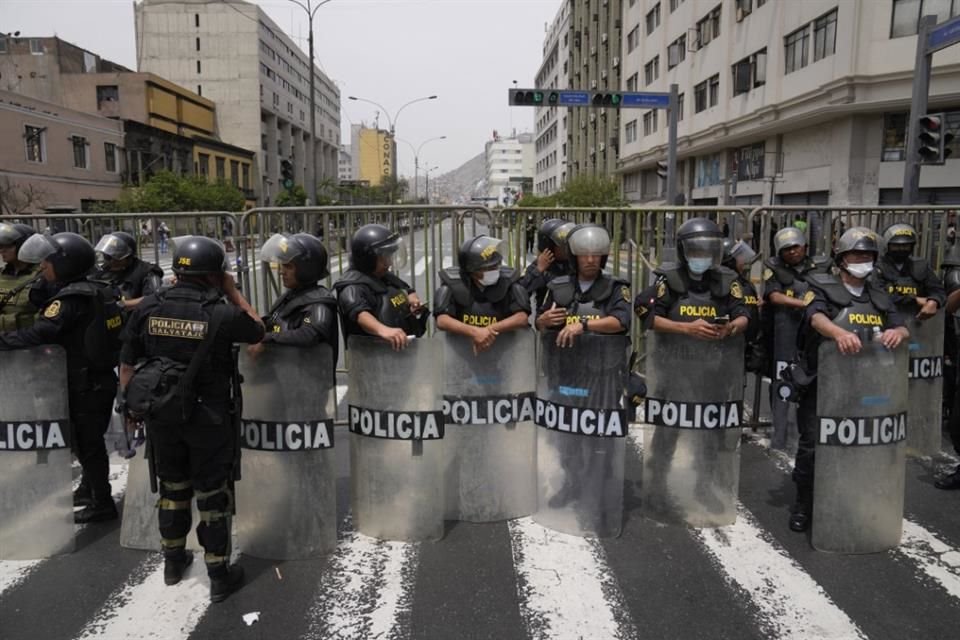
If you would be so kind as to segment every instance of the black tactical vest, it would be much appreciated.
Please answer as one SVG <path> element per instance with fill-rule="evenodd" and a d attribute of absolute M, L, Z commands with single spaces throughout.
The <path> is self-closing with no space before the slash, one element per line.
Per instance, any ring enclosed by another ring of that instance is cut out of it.
<path fill-rule="evenodd" d="M 121 344 L 120 337 L 123 325 L 121 308 L 102 284 L 85 280 L 80 280 L 66 285 L 51 299 L 50 304 L 68 298 L 82 300 L 88 311 L 83 326 L 69 332 L 64 346 L 68 353 L 68 367 L 76 371 L 82 370 L 94 374 L 108 374 L 112 376 L 112 371 L 118 364 Z"/>
<path fill-rule="evenodd" d="M 267 317 L 265 324 L 267 333 L 277 333 L 297 329 L 303 326 L 304 319 L 309 316 L 311 308 L 316 305 L 323 305 L 329 308 L 336 318 L 337 300 L 329 290 L 319 284 L 308 288 L 292 290 L 285 293 L 274 305 Z"/>
<path fill-rule="evenodd" d="M 668 313 L 668 319 L 680 322 L 693 322 L 700 318 L 710 323 L 714 318 L 729 315 L 729 310 L 726 301 L 730 294 L 733 283 L 737 280 L 737 273 L 725 267 L 712 268 L 702 275 L 703 279 L 696 287 L 685 266 L 668 262 L 654 272 L 662 276 L 671 294 L 672 303 Z"/>
<path fill-rule="evenodd" d="M 877 266 L 878 274 L 887 293 L 891 295 L 914 297 L 923 296 L 927 293 L 923 285 L 927 275 L 927 263 L 921 258 L 910 257 L 906 261 L 904 268 L 900 269 L 886 257 L 878 261 Z M 913 309 L 917 305 L 913 302 L 903 305 L 906 308 Z"/>
<path fill-rule="evenodd" d="M 517 278 L 516 270 L 502 265 L 500 269 L 500 279 L 493 285 L 479 291 L 462 277 L 459 268 L 452 267 L 442 270 L 439 275 L 441 282 L 452 291 L 455 308 L 455 318 L 461 322 L 470 326 L 486 327 L 509 316 L 510 291 Z"/>
<path fill-rule="evenodd" d="M 558 307 L 563 307 L 567 309 L 566 325 L 580 323 L 586 320 L 598 320 L 608 315 L 604 309 L 611 296 L 620 291 L 623 286 L 630 286 L 626 281 L 615 279 L 601 273 L 587 291 L 580 291 L 579 283 L 575 275 L 560 276 L 553 279 L 548 285 L 552 298 L 556 303 Z"/>

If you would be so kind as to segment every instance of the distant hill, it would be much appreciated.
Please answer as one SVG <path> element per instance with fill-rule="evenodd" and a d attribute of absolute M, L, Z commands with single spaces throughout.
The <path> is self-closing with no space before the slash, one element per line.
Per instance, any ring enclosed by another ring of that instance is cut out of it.
<path fill-rule="evenodd" d="M 438 204 L 443 203 L 457 204 L 470 202 L 470 198 L 476 195 L 485 195 L 485 188 L 481 183 L 485 181 L 485 156 L 482 152 L 454 170 L 431 179 L 430 183 L 431 201 Z"/>

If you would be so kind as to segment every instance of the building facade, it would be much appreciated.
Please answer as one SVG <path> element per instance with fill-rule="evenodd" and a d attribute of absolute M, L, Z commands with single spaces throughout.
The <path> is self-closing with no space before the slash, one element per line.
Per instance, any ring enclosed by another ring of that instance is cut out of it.
<path fill-rule="evenodd" d="M 553 106 L 535 108 L 535 164 L 534 193 L 540 196 L 552 194 L 562 189 L 567 177 L 567 156 L 568 146 L 567 133 L 568 109 Z M 544 58 L 536 77 L 535 87 L 549 89 L 569 89 L 569 64 L 571 37 L 570 32 L 570 3 L 563 2 L 552 24 L 548 27 L 545 37 L 543 51 Z"/>
<path fill-rule="evenodd" d="M 0 155 L 0 211 L 4 214 L 40 214 L 47 208 L 90 210 L 99 203 L 116 200 L 122 187 L 120 151 L 124 140 L 123 122 L 74 110 L 12 92 L 0 90 L 0 137 L 5 143 Z"/>
<path fill-rule="evenodd" d="M 899 204 L 903 185 L 905 144 L 915 59 L 917 24 L 921 13 L 940 13 L 940 21 L 960 13 L 960 2 L 945 0 L 807 0 L 798 3 L 769 0 L 638 0 L 624 3 L 625 38 L 622 51 L 626 89 L 666 92 L 672 82 L 679 85 L 678 136 L 678 190 L 689 204 Z M 626 198 L 638 202 L 664 201 L 664 181 L 656 175 L 656 162 L 667 158 L 667 111 L 624 110 L 621 114 L 621 158 L 618 169 Z M 960 45 L 935 54 L 928 112 L 948 112 L 948 128 L 960 129 Z M 921 179 L 921 200 L 933 203 L 960 203 L 960 143 L 954 142 L 954 158 L 942 166 L 924 166 Z"/>
<path fill-rule="evenodd" d="M 340 139 L 340 94 L 333 82 L 314 66 L 286 34 L 256 5 L 238 0 L 213 3 L 206 0 L 143 0 L 135 6 L 136 31 L 139 69 L 155 73 L 217 102 L 217 129 L 222 140 L 236 147 L 259 150 L 255 170 L 261 202 L 269 205 L 280 187 L 280 165 L 283 160 L 292 161 L 296 183 L 308 185 L 311 163 L 308 154 L 310 138 L 310 73 L 315 76 L 316 132 L 314 158 L 318 181 L 337 180 Z"/>
<path fill-rule="evenodd" d="M 369 186 L 376 187 L 384 183 L 384 179 L 392 177 L 395 172 L 395 142 L 389 131 L 377 128 L 370 128 L 363 125 L 352 125 L 351 130 L 352 143 L 351 148 L 352 153 L 351 162 L 353 176 L 351 180 L 366 182 Z"/>
<path fill-rule="evenodd" d="M 340 182 L 353 180 L 353 171 L 352 146 L 341 145 L 340 147 L 338 159 L 338 179 Z"/>
<path fill-rule="evenodd" d="M 509 206 L 515 203 L 525 192 L 529 192 L 532 187 L 535 170 L 535 144 L 533 134 L 525 133 L 509 138 L 502 138 L 494 131 L 493 139 L 485 143 L 485 173 L 486 197 L 495 199 L 498 206 Z"/>

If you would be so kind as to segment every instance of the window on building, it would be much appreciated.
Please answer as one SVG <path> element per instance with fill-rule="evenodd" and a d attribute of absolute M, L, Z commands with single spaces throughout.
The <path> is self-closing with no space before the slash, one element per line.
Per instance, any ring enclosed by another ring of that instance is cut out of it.
<path fill-rule="evenodd" d="M 201 72 L 201 62 L 202 61 L 198 60 L 196 62 L 196 70 L 197 74 L 200 74 Z"/>
<path fill-rule="evenodd" d="M 636 49 L 639 44 L 639 26 L 637 26 L 628 33 L 627 40 L 627 49 L 628 53 L 629 53 Z"/>
<path fill-rule="evenodd" d="M 686 34 L 683 34 L 668 46 L 667 55 L 668 59 L 667 63 L 668 69 L 671 69 L 685 60 L 686 48 Z"/>
<path fill-rule="evenodd" d="M 29 162 L 41 163 L 45 162 L 45 149 L 46 127 L 36 127 L 25 124 L 24 140 L 25 138 L 26 157 Z"/>
<path fill-rule="evenodd" d="M 765 84 L 766 50 L 765 48 L 741 60 L 732 66 L 733 82 L 733 95 L 737 96 L 748 92 L 752 89 L 761 86 Z"/>
<path fill-rule="evenodd" d="M 650 135 L 657 131 L 657 110 L 651 110 L 643 114 L 644 137 Z"/>
<path fill-rule="evenodd" d="M 116 144 L 108 142 L 104 142 L 105 162 L 105 168 L 107 172 L 113 173 L 117 173 L 117 148 Z"/>
<path fill-rule="evenodd" d="M 882 154 L 882 161 L 903 161 L 905 158 L 905 145 L 908 113 L 889 113 L 884 115 L 884 120 Z"/>
<path fill-rule="evenodd" d="M 960 2 L 956 0 L 893 0 L 891 27 L 891 38 L 917 35 L 920 17 L 926 15 L 936 15 L 938 24 L 953 16 L 960 15 Z"/>
<path fill-rule="evenodd" d="M 651 35 L 660 24 L 661 14 L 660 4 L 658 3 L 646 14 L 646 35 Z"/>
<path fill-rule="evenodd" d="M 659 56 L 655 56 L 652 60 L 645 64 L 644 68 L 645 76 L 645 86 L 648 86 L 657 80 L 659 76 Z"/>
<path fill-rule="evenodd" d="M 720 171 L 722 160 L 722 154 L 718 153 L 705 156 L 696 157 L 696 187 L 700 188 L 717 185 L 721 184 Z"/>
<path fill-rule="evenodd" d="M 218 156 L 215 157 L 216 174 L 216 178 L 221 181 L 226 179 L 226 162 L 225 158 Z"/>
<path fill-rule="evenodd" d="M 278 107 L 280 103 L 280 98 L 278 93 L 274 92 L 273 95 L 273 106 Z"/>
<path fill-rule="evenodd" d="M 707 81 L 703 81 L 694 87 L 695 95 L 695 113 L 699 113 L 703 111 L 707 108 Z"/>
<path fill-rule="evenodd" d="M 239 188 L 240 181 L 239 168 L 239 161 L 231 160 L 230 163 L 230 181 L 233 186 Z"/>
<path fill-rule="evenodd" d="M 198 84 L 197 87 L 197 95 L 202 97 L 202 86 Z"/>
<path fill-rule="evenodd" d="M 720 36 L 720 21 L 722 5 L 718 5 L 699 21 L 697 22 L 696 29 L 698 37 L 698 44 L 701 48 Z"/>
<path fill-rule="evenodd" d="M 196 13 L 195 16 L 195 27 L 199 27 L 200 25 L 200 17 L 199 13 Z"/>
<path fill-rule="evenodd" d="M 625 125 L 625 140 L 627 144 L 637 141 L 637 120 L 634 119 Z"/>
<path fill-rule="evenodd" d="M 670 13 L 674 12 L 685 0 L 669 0 L 669 9 Z"/>
<path fill-rule="evenodd" d="M 785 37 L 785 74 L 789 74 L 806 66 L 808 62 L 809 36 L 808 24 Z"/>
<path fill-rule="evenodd" d="M 738 180 L 744 181 L 760 179 L 764 177 L 765 142 L 762 142 L 738 148 L 735 153 L 737 165 L 737 176 Z"/>
<path fill-rule="evenodd" d="M 85 169 L 89 168 L 88 145 L 86 137 L 73 135 L 71 138 L 73 153 L 73 164 L 74 168 Z"/>
<path fill-rule="evenodd" d="M 682 121 L 684 116 L 684 101 L 685 93 L 679 93 L 677 101 L 677 122 Z"/>
<path fill-rule="evenodd" d="M 638 73 L 635 73 L 627 78 L 626 84 L 626 88 L 628 92 L 636 92 L 638 89 Z"/>
<path fill-rule="evenodd" d="M 629 0 L 629 4 L 627 5 L 630 7 L 632 7 L 636 4 L 636 0 Z"/>
<path fill-rule="evenodd" d="M 250 164 L 244 163 L 241 169 L 242 173 L 241 182 L 242 189 L 246 190 L 250 190 Z"/>
<path fill-rule="evenodd" d="M 204 178 L 208 177 L 210 173 L 209 162 L 210 158 L 209 154 L 198 154 L 198 174 Z"/>
<path fill-rule="evenodd" d="M 709 106 L 712 107 L 717 105 L 719 101 L 719 74 L 713 76 L 708 80 L 709 90 Z"/>
<path fill-rule="evenodd" d="M 118 86 L 114 85 L 98 85 L 96 88 L 96 94 L 98 110 L 103 108 L 103 103 L 108 102 L 117 102 L 119 99 L 119 95 Z"/>
<path fill-rule="evenodd" d="M 31 54 L 36 55 L 43 55 L 44 51 L 42 40 L 33 38 L 29 40 L 30 46 L 30 50 Z"/>
<path fill-rule="evenodd" d="M 814 21 L 813 31 L 814 35 L 814 61 L 817 61 L 835 53 L 837 24 L 838 11 L 835 9 Z"/>
<path fill-rule="evenodd" d="M 759 8 L 763 6 L 766 2 L 768 0 L 756 0 L 756 7 Z"/>
<path fill-rule="evenodd" d="M 195 48 L 198 53 L 200 50 L 200 39 L 198 36 L 195 40 Z"/>
<path fill-rule="evenodd" d="M 752 10 L 752 0 L 736 0 L 735 4 L 736 16 L 738 21 L 744 17 L 750 14 Z"/>
<path fill-rule="evenodd" d="M 8 47 L 7 40 L 6 36 L 0 36 L 0 54 L 4 54 L 8 52 Z"/>

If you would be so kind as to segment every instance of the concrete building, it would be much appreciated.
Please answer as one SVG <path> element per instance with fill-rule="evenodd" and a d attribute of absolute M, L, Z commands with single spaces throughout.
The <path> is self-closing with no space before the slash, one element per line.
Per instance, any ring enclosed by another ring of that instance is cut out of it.
<path fill-rule="evenodd" d="M 143 0 L 134 6 L 139 70 L 152 72 L 191 89 L 217 103 L 217 130 L 224 141 L 240 148 L 259 149 L 256 169 L 263 202 L 269 204 L 279 188 L 280 162 L 285 159 L 292 161 L 297 184 L 308 183 L 308 148 L 310 137 L 310 73 L 315 73 L 316 129 L 315 163 L 318 181 L 337 180 L 340 139 L 340 94 L 333 82 L 315 66 L 310 65 L 307 57 L 281 29 L 256 5 L 240 0 L 229 0 L 214 3 L 207 0 Z"/>
<path fill-rule="evenodd" d="M 567 158 L 568 144 L 567 133 L 568 109 L 553 106 L 535 108 L 535 129 L 536 133 L 535 148 L 536 155 L 534 193 L 541 196 L 555 193 L 563 188 L 567 177 Z M 550 89 L 566 89 L 570 87 L 569 76 L 569 63 L 571 39 L 570 30 L 571 8 L 569 2 L 563 2 L 552 24 L 547 28 L 543 49 L 544 58 L 536 77 L 536 87 Z"/>
<path fill-rule="evenodd" d="M 338 179 L 340 182 L 353 180 L 353 169 L 352 148 L 345 145 L 340 145 L 338 160 Z"/>
<path fill-rule="evenodd" d="M 624 39 L 622 54 L 626 90 L 668 91 L 670 83 L 678 83 L 681 97 L 678 150 L 679 189 L 689 204 L 899 204 L 903 180 L 906 131 L 915 58 L 917 25 L 920 13 L 939 13 L 941 21 L 960 12 L 960 2 L 945 0 L 808 0 L 799 3 L 768 0 L 638 0 L 624 3 Z M 662 201 L 664 185 L 656 173 L 656 161 L 666 159 L 667 128 L 666 111 L 622 110 L 620 172 L 627 199 L 640 202 Z M 929 112 L 948 111 L 948 128 L 960 128 L 960 45 L 935 54 Z M 960 203 L 960 142 L 955 142 L 953 158 L 943 166 L 924 166 L 921 179 L 921 199 L 933 203 Z"/>
<path fill-rule="evenodd" d="M 497 205 L 508 206 L 515 203 L 522 194 L 531 191 L 535 172 L 535 154 L 533 134 L 525 133 L 509 138 L 501 138 L 494 130 L 493 139 L 485 143 L 485 173 L 486 197 L 497 199 Z"/>
<path fill-rule="evenodd" d="M 625 33 L 621 10 L 635 0 L 567 0 L 570 16 L 568 35 L 572 41 L 568 58 L 570 87 L 589 90 L 626 89 L 622 84 L 621 34 Z M 611 176 L 616 169 L 619 156 L 619 130 L 620 114 L 617 109 L 578 108 L 567 111 L 568 178 L 580 175 L 597 176 Z"/>
<path fill-rule="evenodd" d="M 383 183 L 384 179 L 395 175 L 395 142 L 389 131 L 377 128 L 371 128 L 361 125 L 351 125 L 352 180 L 363 181 L 374 187 L 379 186 Z"/>
<path fill-rule="evenodd" d="M 0 211 L 4 214 L 40 214 L 46 208 L 70 208 L 87 211 L 97 203 L 116 200 L 122 188 L 120 151 L 124 140 L 123 122 L 85 113 L 8 91 L 0 90 L 0 140 L 5 141 L 0 156 Z"/>

